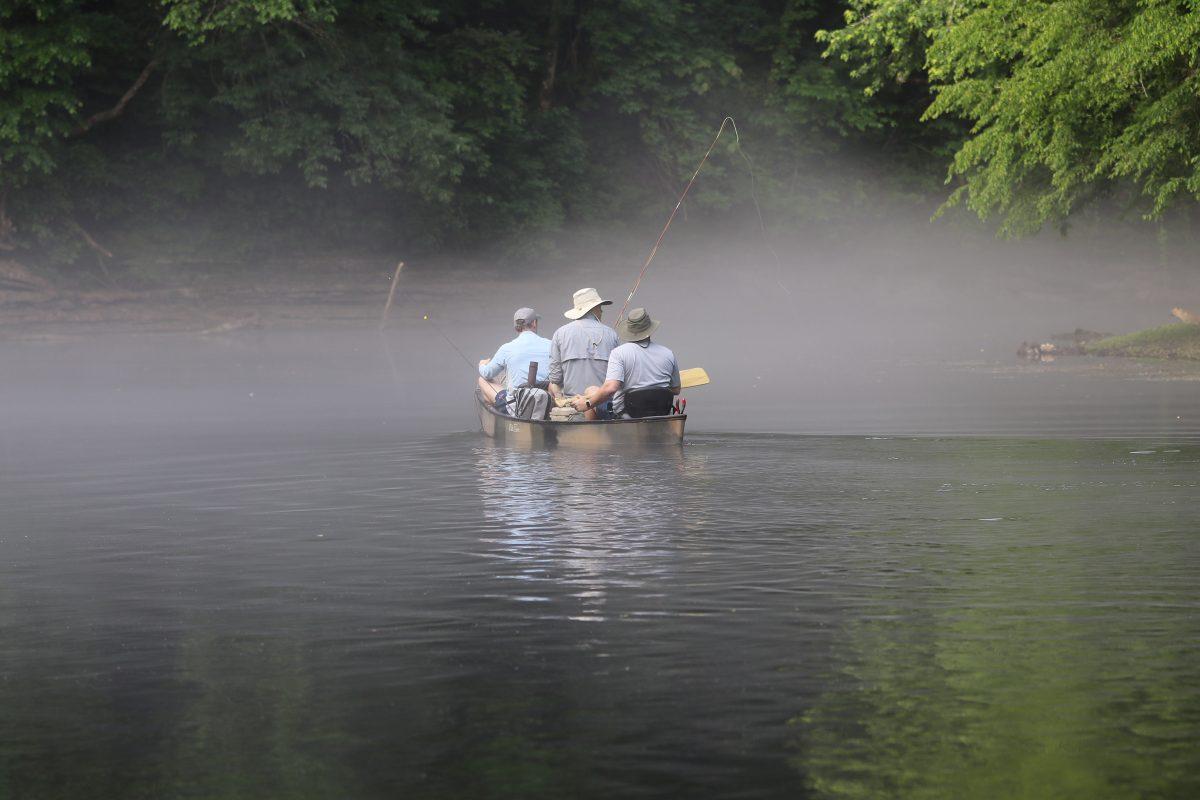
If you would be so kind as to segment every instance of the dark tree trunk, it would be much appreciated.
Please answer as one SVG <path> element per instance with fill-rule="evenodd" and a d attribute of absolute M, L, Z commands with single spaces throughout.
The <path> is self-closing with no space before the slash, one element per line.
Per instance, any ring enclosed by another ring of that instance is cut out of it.
<path fill-rule="evenodd" d="M 6 212 L 7 187 L 0 186 L 0 250 L 9 251 L 15 249 L 11 241 L 11 236 L 15 230 L 15 226 L 13 222 Z"/>
<path fill-rule="evenodd" d="M 547 37 L 546 60 L 543 79 L 539 93 L 539 108 L 544 111 L 550 109 L 553 104 L 553 96 L 557 72 L 560 44 L 559 42 L 562 22 L 563 9 L 561 0 L 553 0 L 550 11 L 550 19 Z"/>

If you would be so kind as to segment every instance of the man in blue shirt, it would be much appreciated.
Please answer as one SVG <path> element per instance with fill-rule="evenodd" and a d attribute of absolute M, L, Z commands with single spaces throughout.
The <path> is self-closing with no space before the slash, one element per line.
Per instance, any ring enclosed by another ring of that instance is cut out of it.
<path fill-rule="evenodd" d="M 528 373 L 531 362 L 537 362 L 536 383 L 544 383 L 548 378 L 550 363 L 550 340 L 536 334 L 539 316 L 532 308 L 524 307 L 517 310 L 514 315 L 514 328 L 518 334 L 516 338 L 501 345 L 492 358 L 481 361 L 479 367 L 479 388 L 485 400 L 495 405 L 498 391 L 510 392 L 514 389 L 528 385 Z M 507 373 L 503 387 L 495 382 L 502 372 Z"/>

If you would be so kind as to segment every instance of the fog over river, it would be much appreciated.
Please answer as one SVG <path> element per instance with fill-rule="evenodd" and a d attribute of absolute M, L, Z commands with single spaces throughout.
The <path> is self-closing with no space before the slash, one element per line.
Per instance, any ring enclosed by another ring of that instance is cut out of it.
<path fill-rule="evenodd" d="M 513 308 L 534 305 L 551 332 L 574 289 L 590 284 L 621 303 L 639 259 L 636 247 L 554 271 L 512 270 L 513 279 L 411 265 L 386 332 L 358 323 L 276 326 L 221 335 L 52 332 L 0 341 L 0 798 L 1035 797 L 1197 797 L 1200 787 L 1200 383 L 1188 368 L 1085 359 L 1022 365 L 1012 356 L 1019 341 L 1081 326 L 1121 332 L 1160 322 L 1190 279 L 1112 264 L 1069 263 L 1051 246 L 940 243 L 916 257 L 903 247 L 860 243 L 849 256 L 813 249 L 779 264 L 763 251 L 740 263 L 733 248 L 663 255 L 638 295 L 685 366 L 705 366 L 714 383 L 688 391 L 689 435 L 684 447 L 632 452 L 532 452 L 493 446 L 474 430 L 471 371 L 445 339 L 476 360 L 507 338 Z"/>

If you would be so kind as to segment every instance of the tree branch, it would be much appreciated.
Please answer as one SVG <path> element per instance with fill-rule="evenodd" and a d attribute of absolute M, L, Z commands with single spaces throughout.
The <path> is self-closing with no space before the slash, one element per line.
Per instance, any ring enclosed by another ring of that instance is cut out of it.
<path fill-rule="evenodd" d="M 113 254 L 107 249 L 97 242 L 78 222 L 71 220 L 70 223 L 89 246 L 99 254 L 109 258 L 114 258 Z"/>
<path fill-rule="evenodd" d="M 127 105 L 141 89 L 159 63 L 159 58 L 156 56 L 145 66 L 135 81 L 112 108 L 94 114 L 80 124 L 72 134 L 72 136 L 79 136 L 85 133 L 97 124 L 111 120 L 123 113 Z"/>

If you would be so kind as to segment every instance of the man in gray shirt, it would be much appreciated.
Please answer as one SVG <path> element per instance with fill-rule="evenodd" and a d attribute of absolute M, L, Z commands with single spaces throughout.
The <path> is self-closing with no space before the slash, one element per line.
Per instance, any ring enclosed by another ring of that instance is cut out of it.
<path fill-rule="evenodd" d="M 556 397 L 560 395 L 572 396 L 581 395 L 590 387 L 603 383 L 607 372 L 609 355 L 619 342 L 616 332 L 601 322 L 602 308 L 613 301 L 603 300 L 595 288 L 586 288 L 573 293 L 574 307 L 564 312 L 564 316 L 573 321 L 559 328 L 551 338 L 549 371 L 550 393 Z"/>
<path fill-rule="evenodd" d="M 589 411 L 612 398 L 614 414 L 618 417 L 626 415 L 625 393 L 636 390 L 658 389 L 663 397 L 653 399 L 654 406 L 660 403 L 666 407 L 655 410 L 635 409 L 629 413 L 633 416 L 668 414 L 672 395 L 680 394 L 681 378 L 676 358 L 670 349 L 651 341 L 650 337 L 661 324 L 651 319 L 643 307 L 631 310 L 627 319 L 618 322 L 617 331 L 624 342 L 610 353 L 605 379 L 602 384 L 593 385 L 574 403 L 576 410 Z"/>

